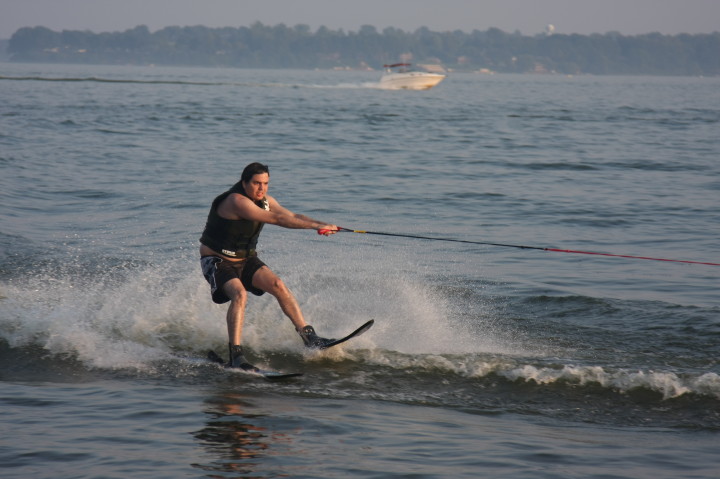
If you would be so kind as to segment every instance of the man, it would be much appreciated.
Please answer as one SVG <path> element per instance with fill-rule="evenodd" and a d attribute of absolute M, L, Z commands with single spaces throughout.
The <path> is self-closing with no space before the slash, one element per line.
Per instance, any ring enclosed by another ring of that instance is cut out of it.
<path fill-rule="evenodd" d="M 239 181 L 229 190 L 216 197 L 212 204 L 200 242 L 201 265 L 203 274 L 210 285 L 213 301 L 220 304 L 230 301 L 227 316 L 230 356 L 229 366 L 247 369 L 252 367 L 244 358 L 241 346 L 242 329 L 248 291 L 258 296 L 268 292 L 276 298 L 284 314 L 290 319 L 307 347 L 320 347 L 331 340 L 317 336 L 312 326 L 307 325 L 296 299 L 281 279 L 257 257 L 255 249 L 260 232 L 266 223 L 294 229 L 315 229 L 320 234 L 329 235 L 338 232 L 337 226 L 294 213 L 283 207 L 271 196 L 267 194 L 269 182 L 269 168 L 261 163 L 250 163 L 244 170 Z"/>

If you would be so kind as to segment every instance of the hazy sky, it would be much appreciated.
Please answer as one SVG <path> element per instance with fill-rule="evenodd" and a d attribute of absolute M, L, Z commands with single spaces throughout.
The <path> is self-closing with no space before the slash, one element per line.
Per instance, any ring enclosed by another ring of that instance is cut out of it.
<path fill-rule="evenodd" d="M 461 30 L 468 32 L 496 27 L 508 32 L 519 31 L 527 36 L 542 32 L 548 24 L 554 24 L 556 33 L 604 33 L 614 30 L 626 35 L 656 32 L 667 34 L 688 33 L 709 33 L 720 30 L 720 0 L 0 0 L 0 38 L 8 38 L 18 29 L 25 26 L 45 26 L 53 30 L 90 30 L 94 32 L 122 31 L 140 25 L 146 25 L 153 31 L 169 26 L 205 25 L 209 27 L 246 26 L 258 21 L 268 25 L 283 23 L 289 26 L 306 23 L 314 30 L 323 25 L 329 28 L 357 31 L 361 25 L 372 25 L 380 29 L 391 26 L 408 31 L 424 26 L 436 31 Z"/>

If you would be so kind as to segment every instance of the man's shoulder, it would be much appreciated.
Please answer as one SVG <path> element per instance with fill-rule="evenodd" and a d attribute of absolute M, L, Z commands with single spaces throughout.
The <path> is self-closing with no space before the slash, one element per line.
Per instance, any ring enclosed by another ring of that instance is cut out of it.
<path fill-rule="evenodd" d="M 225 197 L 225 201 L 232 203 L 239 204 L 243 204 L 247 203 L 252 204 L 252 201 L 246 196 L 240 193 L 234 192 L 230 192 L 226 198 Z"/>
<path fill-rule="evenodd" d="M 217 209 L 219 215 L 228 219 L 240 219 L 245 216 L 242 213 L 250 208 L 254 205 L 250 199 L 241 194 L 233 192 L 231 192 L 219 202 Z"/>

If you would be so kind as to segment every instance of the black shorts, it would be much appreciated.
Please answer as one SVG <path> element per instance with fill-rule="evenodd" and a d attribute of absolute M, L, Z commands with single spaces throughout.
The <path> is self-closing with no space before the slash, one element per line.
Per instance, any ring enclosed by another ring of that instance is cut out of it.
<path fill-rule="evenodd" d="M 232 261 L 224 260 L 217 256 L 204 256 L 200 258 L 203 275 L 211 287 L 212 300 L 216 303 L 221 304 L 231 300 L 225 293 L 222 286 L 228 281 L 235 278 L 239 278 L 246 290 L 258 296 L 262 295 L 266 292 L 252 286 L 252 279 L 255 273 L 261 268 L 266 265 L 254 255 L 242 261 Z"/>

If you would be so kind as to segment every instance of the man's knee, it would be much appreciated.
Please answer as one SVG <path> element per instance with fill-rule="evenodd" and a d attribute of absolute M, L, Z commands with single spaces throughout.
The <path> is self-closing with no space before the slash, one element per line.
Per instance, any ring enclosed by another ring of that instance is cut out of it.
<path fill-rule="evenodd" d="M 289 292 L 284 282 L 280 278 L 276 276 L 271 280 L 269 287 L 268 292 L 276 296 L 281 295 L 285 295 Z"/>
<path fill-rule="evenodd" d="M 243 291 L 238 291 L 233 294 L 229 295 L 228 295 L 230 299 L 231 302 L 236 303 L 245 304 L 247 301 L 247 295 L 246 291 L 242 290 Z"/>
<path fill-rule="evenodd" d="M 225 293 L 232 302 L 239 302 L 244 303 L 247 299 L 247 292 L 241 285 L 231 284 L 230 282 L 226 284 L 224 289 Z"/>

